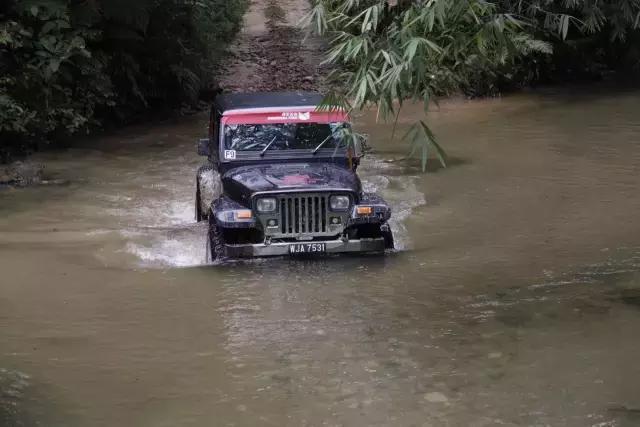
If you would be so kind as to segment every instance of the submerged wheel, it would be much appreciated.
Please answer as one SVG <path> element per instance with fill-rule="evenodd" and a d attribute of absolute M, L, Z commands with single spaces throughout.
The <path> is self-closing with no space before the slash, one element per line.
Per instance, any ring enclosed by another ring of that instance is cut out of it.
<path fill-rule="evenodd" d="M 393 234 L 389 225 L 385 223 L 381 227 L 381 233 L 385 243 L 385 249 L 395 249 Z"/>
<path fill-rule="evenodd" d="M 197 180 L 196 182 L 195 203 L 195 218 L 198 223 L 204 219 L 201 210 L 201 199 L 199 186 L 199 182 Z"/>
<path fill-rule="evenodd" d="M 210 223 L 209 228 L 207 242 L 207 255 L 208 259 L 212 262 L 224 258 L 224 241 L 221 229 L 214 223 Z"/>

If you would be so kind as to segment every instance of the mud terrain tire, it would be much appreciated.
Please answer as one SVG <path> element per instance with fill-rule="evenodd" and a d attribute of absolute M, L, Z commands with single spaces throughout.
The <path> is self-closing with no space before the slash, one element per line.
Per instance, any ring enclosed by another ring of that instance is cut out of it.
<path fill-rule="evenodd" d="M 209 163 L 200 167 L 198 170 L 196 180 L 195 203 L 195 217 L 198 222 L 208 219 L 210 212 L 211 203 L 222 194 L 222 186 L 219 173 L 214 169 L 213 165 Z"/>
<path fill-rule="evenodd" d="M 392 231 L 388 224 L 383 224 L 381 227 L 381 234 L 384 239 L 385 245 L 385 249 L 394 249 L 395 245 Z"/>
<path fill-rule="evenodd" d="M 224 258 L 224 239 L 223 234 L 220 228 L 214 223 L 210 223 L 209 228 L 207 240 L 207 256 L 209 261 L 213 262 Z"/>

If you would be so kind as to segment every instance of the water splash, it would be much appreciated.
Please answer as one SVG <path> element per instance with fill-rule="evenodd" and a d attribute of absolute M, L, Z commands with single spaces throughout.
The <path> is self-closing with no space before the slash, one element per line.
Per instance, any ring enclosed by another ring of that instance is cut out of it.
<path fill-rule="evenodd" d="M 143 231 L 123 231 L 122 233 L 128 241 L 125 250 L 138 258 L 143 267 L 187 267 L 207 264 L 206 247 L 207 223 L 193 223 L 172 228 L 150 228 Z"/>
<path fill-rule="evenodd" d="M 407 175 L 402 174 L 402 170 L 399 166 L 385 162 L 375 156 L 368 156 L 359 171 L 361 176 L 364 191 L 379 193 L 392 207 L 392 215 L 389 223 L 394 235 L 396 250 L 406 250 L 411 248 L 411 241 L 406 228 L 405 222 L 415 208 L 426 204 L 425 196 L 416 186 L 417 176 Z"/>
<path fill-rule="evenodd" d="M 185 185 L 172 188 L 165 194 L 174 200 L 154 199 L 139 200 L 136 209 L 124 211 L 115 209 L 110 212 L 130 223 L 133 223 L 145 228 L 127 228 L 121 232 L 127 241 L 125 250 L 139 259 L 143 267 L 187 267 L 207 264 L 206 243 L 207 223 L 196 223 L 194 217 L 193 187 Z M 397 251 L 411 248 L 411 241 L 404 223 L 414 208 L 425 204 L 425 197 L 418 189 L 415 182 L 417 176 L 403 175 L 400 166 L 386 163 L 374 156 L 367 156 L 359 171 L 364 191 L 379 193 L 393 208 L 390 224 L 393 232 Z M 185 176 L 196 171 L 184 170 Z"/>

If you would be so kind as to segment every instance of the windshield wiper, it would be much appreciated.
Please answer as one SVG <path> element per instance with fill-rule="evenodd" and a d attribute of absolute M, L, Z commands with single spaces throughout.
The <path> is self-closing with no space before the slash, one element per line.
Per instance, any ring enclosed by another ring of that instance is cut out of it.
<path fill-rule="evenodd" d="M 275 141 L 277 138 L 277 134 L 264 148 L 260 153 L 261 158 L 262 157 L 266 154 L 265 153 L 269 148 Z"/>
<path fill-rule="evenodd" d="M 317 146 L 315 148 L 311 153 L 315 155 L 320 148 L 334 136 L 331 134 L 326 138 Z"/>

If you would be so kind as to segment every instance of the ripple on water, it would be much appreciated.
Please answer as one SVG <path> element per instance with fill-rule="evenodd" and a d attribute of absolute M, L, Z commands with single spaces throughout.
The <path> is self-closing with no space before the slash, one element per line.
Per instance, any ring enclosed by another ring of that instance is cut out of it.
<path fill-rule="evenodd" d="M 484 321 L 496 318 L 504 322 L 515 323 L 514 319 L 524 312 L 535 313 L 539 318 L 557 315 L 555 311 L 561 304 L 570 309 L 565 309 L 563 315 L 571 315 L 577 313 L 587 313 L 592 314 L 607 313 L 614 303 L 623 303 L 630 307 L 640 307 L 640 265 L 637 261 L 640 248 L 625 248 L 617 251 L 605 262 L 594 264 L 556 276 L 550 272 L 545 273 L 546 280 L 524 287 L 513 288 L 508 291 L 501 290 L 494 295 L 479 295 L 465 305 L 463 317 Z"/>

